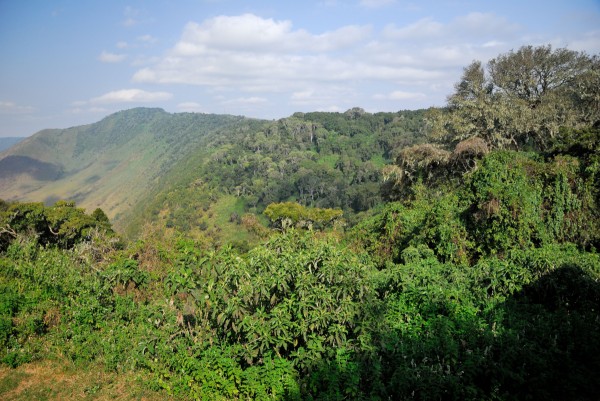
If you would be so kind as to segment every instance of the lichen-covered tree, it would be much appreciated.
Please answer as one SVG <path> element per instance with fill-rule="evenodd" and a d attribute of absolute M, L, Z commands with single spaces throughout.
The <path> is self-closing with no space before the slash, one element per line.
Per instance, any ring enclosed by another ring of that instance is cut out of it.
<path fill-rule="evenodd" d="M 600 119 L 600 75 L 597 56 L 590 56 L 585 53 L 562 48 L 554 50 L 549 45 L 540 47 L 527 46 L 502 54 L 488 62 L 486 67 L 478 60 L 464 69 L 462 78 L 455 86 L 455 92 L 449 96 L 446 110 L 433 110 L 430 115 L 433 138 L 449 143 L 456 143 L 469 138 L 478 137 L 484 139 L 491 148 L 498 149 L 531 147 L 544 150 L 559 133 L 562 126 L 583 127 L 591 125 Z"/>

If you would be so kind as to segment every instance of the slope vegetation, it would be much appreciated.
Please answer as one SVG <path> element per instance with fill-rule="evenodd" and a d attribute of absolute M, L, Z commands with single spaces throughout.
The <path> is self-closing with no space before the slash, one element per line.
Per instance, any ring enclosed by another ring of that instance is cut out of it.
<path fill-rule="evenodd" d="M 113 114 L 94 124 L 58 130 L 44 130 L 0 154 L 0 198 L 11 200 L 54 202 L 60 199 L 73 200 L 90 211 L 100 206 L 118 226 L 124 216 L 166 172 L 182 158 L 200 146 L 207 136 L 218 130 L 226 130 L 246 120 L 240 117 L 184 113 L 180 114 L 170 114 L 160 109 L 137 108 Z"/>
<path fill-rule="evenodd" d="M 381 203 L 380 188 L 381 168 L 393 159 L 397 150 L 406 146 L 422 142 L 427 136 L 423 110 L 370 114 L 358 107 L 342 113 L 297 113 L 281 120 L 248 124 L 240 129 L 228 130 L 227 135 L 214 136 L 204 149 L 192 152 L 163 177 L 155 192 L 136 207 L 128 232 L 133 234 L 149 219 L 163 227 L 172 228 L 188 233 L 208 233 L 210 237 L 239 238 L 240 227 L 226 220 L 239 221 L 244 213 L 260 213 L 270 204 L 276 202 L 295 201 L 305 206 L 342 209 L 350 223 L 355 222 L 358 215 Z"/>
<path fill-rule="evenodd" d="M 357 108 L 341 113 L 301 113 L 276 121 L 264 121 L 231 116 L 188 113 L 170 114 L 160 109 L 137 108 L 113 114 L 94 124 L 59 130 L 44 130 L 0 154 L 0 199 L 52 203 L 62 199 L 71 200 L 89 211 L 101 207 L 119 230 L 135 236 L 146 221 L 154 221 L 164 228 L 199 234 L 207 232 L 213 237 L 239 237 L 239 227 L 227 221 L 233 214 L 232 221 L 248 212 L 261 212 L 270 203 L 292 200 L 309 206 L 341 208 L 351 217 L 380 203 L 379 185 L 381 167 L 392 160 L 395 149 L 421 141 L 426 136 L 422 110 L 371 114 Z"/>

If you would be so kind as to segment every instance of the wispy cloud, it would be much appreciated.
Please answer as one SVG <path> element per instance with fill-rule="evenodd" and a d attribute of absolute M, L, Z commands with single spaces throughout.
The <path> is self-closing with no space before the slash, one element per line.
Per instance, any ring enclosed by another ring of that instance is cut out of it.
<path fill-rule="evenodd" d="M 20 105 L 12 101 L 6 101 L 0 100 L 0 114 L 26 114 L 31 113 L 35 111 L 35 107 Z"/>
<path fill-rule="evenodd" d="M 92 98 L 88 100 L 82 100 L 71 102 L 71 108 L 67 111 L 72 114 L 99 113 L 107 113 L 115 111 L 124 103 L 135 104 L 158 103 L 170 100 L 173 96 L 171 93 L 162 91 L 152 92 L 139 89 L 123 89 L 109 92 L 97 97 Z"/>
<path fill-rule="evenodd" d="M 181 112 L 204 112 L 205 108 L 199 103 L 195 102 L 184 102 L 177 104 L 177 110 Z"/>
<path fill-rule="evenodd" d="M 126 59 L 127 56 L 124 54 L 111 53 L 106 51 L 102 51 L 102 53 L 98 56 L 98 60 L 105 63 L 117 63 L 121 62 Z"/>
<path fill-rule="evenodd" d="M 145 11 L 146 10 L 135 8 L 136 7 L 126 6 L 123 12 L 123 19 L 120 23 L 125 27 L 130 28 L 141 24 L 150 22 L 152 21 L 151 17 L 150 19 Z"/>
<path fill-rule="evenodd" d="M 458 17 L 448 23 L 442 23 L 432 18 L 425 18 L 404 26 L 397 27 L 393 24 L 387 25 L 383 32 L 384 37 L 388 39 L 403 40 L 415 40 L 419 41 L 428 40 L 437 40 L 445 42 L 459 42 L 488 40 L 488 38 L 506 37 L 514 38 L 516 33 L 520 31 L 520 26 L 507 20 L 506 18 L 490 13 L 473 12 L 466 15 Z"/>
<path fill-rule="evenodd" d="M 572 41 L 570 44 L 570 48 L 574 50 L 582 51 L 586 51 L 592 54 L 596 54 L 600 53 L 600 30 L 594 30 L 589 32 L 588 32 L 582 37 Z"/>
<path fill-rule="evenodd" d="M 369 8 L 378 8 L 388 6 L 393 4 L 396 3 L 396 0 L 360 0 L 359 4 L 364 7 Z"/>
<path fill-rule="evenodd" d="M 372 97 L 377 100 L 406 100 L 425 99 L 426 97 L 425 93 L 415 92 L 410 92 L 397 90 L 387 94 L 376 94 Z"/>
<path fill-rule="evenodd" d="M 72 114 L 90 114 L 88 113 L 98 114 L 102 113 L 105 114 L 110 112 L 112 110 L 102 107 L 93 106 L 91 107 L 80 107 L 76 106 L 67 111 Z"/>
<path fill-rule="evenodd" d="M 233 99 L 225 100 L 221 103 L 224 104 L 256 104 L 263 103 L 267 102 L 267 99 L 263 97 L 251 96 L 253 97 L 241 97 Z"/>
<path fill-rule="evenodd" d="M 383 31 L 384 37 L 395 39 L 408 39 L 417 38 L 422 39 L 430 37 L 438 37 L 443 34 L 444 24 L 436 21 L 431 18 L 425 18 L 405 26 L 397 27 L 393 24 L 386 26 Z"/>
<path fill-rule="evenodd" d="M 89 104 L 100 104 L 123 103 L 150 103 L 164 101 L 171 99 L 174 96 L 168 92 L 151 92 L 139 89 L 124 89 L 122 90 L 112 91 L 98 97 L 93 98 L 89 100 Z"/>
<path fill-rule="evenodd" d="M 150 34 L 146 34 L 137 37 L 137 41 L 146 44 L 153 44 L 157 42 L 157 39 L 151 35 Z"/>
<path fill-rule="evenodd" d="M 139 10 L 136 9 L 130 6 L 127 6 L 124 11 L 124 20 L 122 21 L 122 25 L 126 27 L 131 27 L 136 25 L 140 22 L 138 20 Z"/>

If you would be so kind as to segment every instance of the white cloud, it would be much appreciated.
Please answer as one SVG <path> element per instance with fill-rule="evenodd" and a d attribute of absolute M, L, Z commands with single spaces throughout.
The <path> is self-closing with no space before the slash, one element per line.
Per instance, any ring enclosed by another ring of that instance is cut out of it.
<path fill-rule="evenodd" d="M 398 28 L 393 24 L 388 25 L 384 28 L 383 35 L 391 39 L 406 39 L 417 38 L 422 39 L 428 37 L 439 37 L 443 32 L 445 26 L 441 23 L 437 22 L 430 18 L 425 18 L 403 27 Z"/>
<path fill-rule="evenodd" d="M 206 45 L 221 49 L 267 50 L 275 46 L 280 46 L 286 38 L 292 43 L 297 42 L 300 32 L 292 33 L 291 28 L 292 24 L 289 20 L 281 21 L 275 21 L 271 19 L 264 19 L 252 14 L 246 14 L 238 16 L 220 16 L 207 20 L 203 24 L 189 23 L 186 27 L 179 45 L 183 46 L 181 56 L 201 54 Z"/>
<path fill-rule="evenodd" d="M 311 89 L 312 90 L 307 90 L 295 92 L 291 94 L 291 100 L 297 102 L 304 102 L 309 101 L 314 98 L 315 94 L 315 91 Z"/>
<path fill-rule="evenodd" d="M 267 99 L 263 97 L 260 97 L 255 96 L 251 97 L 241 97 L 233 99 L 223 101 L 222 104 L 253 104 L 266 103 Z"/>
<path fill-rule="evenodd" d="M 128 43 L 124 41 L 120 41 L 116 43 L 116 47 L 120 49 L 124 49 L 128 47 Z"/>
<path fill-rule="evenodd" d="M 304 30 L 293 30 L 291 20 L 276 21 L 272 19 L 265 19 L 252 14 L 245 14 L 238 16 L 220 16 L 207 20 L 201 24 L 193 23 L 188 23 L 184 29 L 181 39 L 172 51 L 172 55 L 186 57 L 204 55 L 211 50 L 268 53 L 286 51 L 324 52 L 352 46 L 365 39 L 370 34 L 370 27 L 351 25 L 317 35 L 313 35 Z"/>
<path fill-rule="evenodd" d="M 375 36 L 370 26 L 343 26 L 328 32 L 314 33 L 294 28 L 290 21 L 265 18 L 252 14 L 213 17 L 201 23 L 187 23 L 179 40 L 157 63 L 149 63 L 135 72 L 132 78 L 134 82 L 169 84 L 190 84 L 222 89 L 233 88 L 252 93 L 287 92 L 293 102 L 301 101 L 294 96 L 318 83 L 325 91 L 327 85 L 336 85 L 342 82 L 356 84 L 372 80 L 389 82 L 394 84 L 413 83 L 429 84 L 433 81 L 448 79 L 449 69 L 458 78 L 461 68 L 479 56 L 498 51 L 498 47 L 489 44 L 506 43 L 505 36 L 513 34 L 516 28 L 504 19 L 491 14 L 471 13 L 445 24 L 428 18 L 400 27 L 389 25 Z M 499 36 L 478 34 L 477 30 L 497 30 Z M 479 43 L 472 43 L 473 38 L 481 39 Z"/>
<path fill-rule="evenodd" d="M 600 29 L 595 31 L 587 32 L 584 36 L 567 42 L 569 42 L 569 48 L 573 50 L 581 51 L 585 51 L 591 54 L 596 54 L 600 53 Z"/>
<path fill-rule="evenodd" d="M 89 103 L 94 104 L 128 103 L 149 103 L 165 101 L 171 99 L 173 95 L 167 92 L 150 92 L 139 89 L 124 89 L 106 93 L 106 94 L 90 99 Z"/>
<path fill-rule="evenodd" d="M 419 100 L 424 99 L 427 97 L 424 93 L 416 92 L 398 91 L 394 91 L 388 94 L 377 94 L 373 96 L 374 99 L 379 100 Z"/>
<path fill-rule="evenodd" d="M 177 109 L 181 112 L 204 112 L 204 107 L 200 104 L 196 102 L 184 102 L 177 104 Z"/>
<path fill-rule="evenodd" d="M 364 7 L 369 8 L 377 8 L 387 6 L 396 3 L 396 1 L 394 0 L 360 0 L 359 4 Z"/>
<path fill-rule="evenodd" d="M 506 45 L 507 44 L 501 41 L 492 40 L 482 44 L 482 47 L 487 48 L 492 48 L 501 47 Z"/>
<path fill-rule="evenodd" d="M 457 17 L 449 26 L 450 29 L 460 34 L 464 33 L 468 34 L 489 35 L 511 35 L 519 29 L 518 25 L 510 22 L 503 17 L 500 17 L 490 13 L 473 12 L 463 16 Z"/>
<path fill-rule="evenodd" d="M 156 38 L 149 34 L 145 34 L 145 35 L 138 36 L 137 39 L 140 42 L 142 42 L 146 44 L 152 44 L 156 42 L 157 40 Z"/>
<path fill-rule="evenodd" d="M 393 24 L 386 26 L 384 30 L 384 37 L 391 39 L 417 40 L 417 41 L 437 39 L 444 42 L 469 41 L 480 41 L 486 38 L 513 37 L 520 28 L 517 24 L 512 23 L 504 18 L 490 13 L 482 13 L 474 12 L 466 15 L 457 17 L 453 20 L 446 24 L 436 21 L 432 18 L 424 18 L 406 26 L 397 27 Z"/>
<path fill-rule="evenodd" d="M 352 104 L 356 101 L 359 101 L 358 96 L 354 88 L 342 85 L 333 85 L 329 84 L 325 90 L 323 87 L 313 87 L 293 92 L 289 97 L 290 103 L 296 107 L 301 107 L 306 110 L 336 111 L 339 107 L 335 105 L 335 110 L 333 108 L 336 103 L 339 103 L 342 98 L 344 103 Z"/>
<path fill-rule="evenodd" d="M 356 77 L 356 60 L 328 56 L 330 52 L 348 52 L 368 39 L 371 34 L 371 28 L 367 26 L 345 26 L 335 30 L 318 34 L 312 34 L 302 29 L 294 30 L 290 21 L 278 21 L 262 18 L 252 14 L 246 14 L 239 16 L 221 16 L 210 19 L 200 24 L 190 23 L 186 26 L 179 42 L 155 65 L 140 69 L 133 76 L 133 82 L 174 83 L 200 85 L 215 87 L 233 87 L 252 92 L 260 91 L 271 92 L 287 91 L 289 86 L 300 87 L 308 81 L 340 80 Z"/>
<path fill-rule="evenodd" d="M 345 110 L 347 110 L 347 108 L 345 109 L 339 106 L 335 105 L 331 105 L 329 106 L 315 109 L 317 110 L 315 111 L 330 112 L 341 112 Z"/>
<path fill-rule="evenodd" d="M 204 87 L 216 100 L 218 95 L 225 94 L 220 104 L 264 107 L 266 103 L 273 107 L 296 106 L 323 110 L 335 105 L 342 108 L 358 105 L 366 101 L 388 102 L 403 101 L 406 107 L 424 107 L 443 104 L 454 82 L 459 79 L 463 67 L 475 59 L 486 61 L 500 53 L 522 45 L 521 28 L 503 17 L 489 13 L 469 13 L 446 22 L 430 18 L 425 18 L 403 25 L 389 25 L 376 32 L 369 25 L 346 25 L 324 32 L 316 32 L 294 27 L 291 21 L 266 18 L 253 14 L 216 17 L 186 24 L 179 39 L 158 61 L 140 60 L 133 65 L 140 66 L 132 77 L 132 82 L 171 85 L 195 85 Z M 387 1 L 361 1 L 360 6 L 382 6 L 392 3 Z M 383 88 L 403 88 L 396 91 Z"/>
<path fill-rule="evenodd" d="M 23 106 L 11 101 L 4 101 L 0 100 L 0 114 L 27 114 L 35 111 L 35 108 L 30 106 Z"/>
<path fill-rule="evenodd" d="M 105 63 L 118 63 L 124 60 L 127 56 L 123 54 L 109 53 L 111 52 L 102 51 L 102 53 L 98 56 L 98 60 Z"/>

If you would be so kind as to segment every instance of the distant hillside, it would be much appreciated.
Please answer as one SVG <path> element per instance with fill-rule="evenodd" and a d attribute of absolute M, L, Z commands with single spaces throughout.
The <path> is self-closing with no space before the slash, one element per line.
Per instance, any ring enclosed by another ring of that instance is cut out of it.
<path fill-rule="evenodd" d="M 7 149 L 21 141 L 25 139 L 24 137 L 0 137 L 0 152 L 1 152 Z"/>
<path fill-rule="evenodd" d="M 0 154 L 0 199 L 43 202 L 51 204 L 60 199 L 72 200 L 89 211 L 101 207 L 118 229 L 135 237 L 146 222 L 151 221 L 164 228 L 171 228 L 198 236 L 208 235 L 214 238 L 243 239 L 245 235 L 239 226 L 240 218 L 246 212 L 260 213 L 271 202 L 294 201 L 310 206 L 342 209 L 349 218 L 380 203 L 381 168 L 393 159 L 395 150 L 423 141 L 425 134 L 423 110 L 372 114 L 358 108 L 342 113 L 297 113 L 290 117 L 274 121 L 255 120 L 237 116 L 188 113 L 170 114 L 161 109 L 136 108 L 111 115 L 94 124 L 59 130 L 44 130 Z"/>
<path fill-rule="evenodd" d="M 225 130 L 248 121 L 242 117 L 190 113 L 170 114 L 161 109 L 138 108 L 113 114 L 94 124 L 64 129 L 44 130 L 26 139 L 0 154 L 0 198 L 8 200 L 41 201 L 49 204 L 59 199 L 75 200 L 77 204 L 90 210 L 100 206 L 118 226 L 122 218 L 175 163 L 197 148 L 207 136 L 219 130 Z"/>
<path fill-rule="evenodd" d="M 128 230 L 133 237 L 145 221 L 152 220 L 167 228 L 171 227 L 182 232 L 220 239 L 243 240 L 245 235 L 240 224 L 244 212 L 259 214 L 272 202 L 295 201 L 307 206 L 342 209 L 348 222 L 352 223 L 357 215 L 381 203 L 381 168 L 395 158 L 397 150 L 425 140 L 426 132 L 423 110 L 370 114 L 357 107 L 342 113 L 321 112 L 296 114 L 276 121 L 257 122 L 229 131 L 226 135 L 216 136 L 202 149 L 188 154 L 164 176 L 156 187 L 157 191 L 136 206 Z"/>

